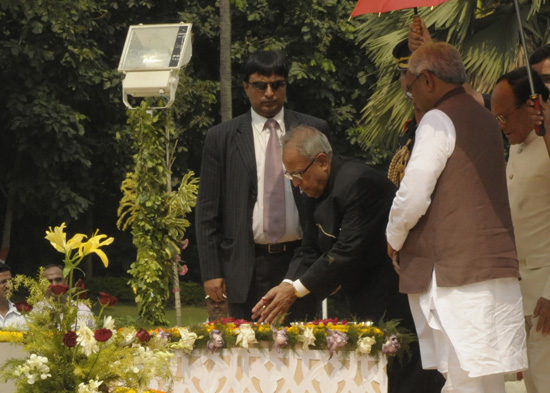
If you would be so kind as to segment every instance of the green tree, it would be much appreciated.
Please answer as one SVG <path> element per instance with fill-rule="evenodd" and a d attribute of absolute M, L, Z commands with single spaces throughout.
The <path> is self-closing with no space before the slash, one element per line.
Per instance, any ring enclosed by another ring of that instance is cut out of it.
<path fill-rule="evenodd" d="M 418 9 L 420 14 L 434 39 L 447 41 L 458 48 L 462 55 L 471 85 L 480 92 L 490 93 L 494 84 L 500 75 L 518 66 L 525 64 L 524 52 L 519 38 L 518 23 L 513 1 L 507 0 L 498 1 L 486 0 L 451 0 L 432 9 L 426 7 Z M 397 145 L 404 120 L 412 115 L 412 106 L 401 90 L 395 69 L 395 62 L 391 54 L 394 45 L 407 37 L 408 27 L 412 20 L 413 10 L 403 10 L 381 15 L 369 15 L 357 17 L 362 23 L 358 29 L 358 39 L 365 47 L 376 67 L 378 79 L 371 97 L 364 109 L 361 123 L 366 126 L 359 140 L 364 147 L 375 146 L 385 146 L 392 148 Z M 520 1 L 520 10 L 529 53 L 540 46 L 550 42 L 550 5 L 544 0 Z"/>
<path fill-rule="evenodd" d="M 148 110 L 148 102 L 144 100 L 139 108 L 129 111 L 129 133 L 133 141 L 135 169 L 127 175 L 122 188 L 124 196 L 121 201 L 118 225 L 124 229 L 131 228 L 134 243 L 137 249 L 136 261 L 131 265 L 129 273 L 133 276 L 129 283 L 134 289 L 139 310 L 139 316 L 145 323 L 153 325 L 167 325 L 164 310 L 168 297 L 174 264 L 181 251 L 186 229 L 191 224 L 185 217 L 195 205 L 199 179 L 191 179 L 192 172 L 184 176 L 177 191 L 170 191 L 172 154 L 174 141 L 177 137 L 176 129 L 170 112 L 165 110 L 152 113 Z M 179 280 L 174 287 L 179 290 Z"/>
<path fill-rule="evenodd" d="M 0 93 L 0 146 L 2 158 L 0 165 L 0 189 L 4 198 L 3 257 L 8 255 L 13 220 L 19 220 L 24 215 L 47 216 L 49 220 L 76 219 L 89 209 L 97 194 L 92 184 L 92 164 L 95 159 L 94 150 L 102 133 L 86 134 L 87 128 L 100 123 L 95 118 L 90 102 L 102 106 L 110 99 L 108 87 L 101 96 L 94 93 L 105 84 L 116 84 L 117 78 L 107 65 L 98 31 L 110 32 L 107 4 L 102 1 L 81 0 L 78 4 L 64 0 L 24 0 L 15 2 L 2 0 L 0 4 L 0 58 L 2 63 Z M 109 110 L 103 111 L 109 119 Z"/>

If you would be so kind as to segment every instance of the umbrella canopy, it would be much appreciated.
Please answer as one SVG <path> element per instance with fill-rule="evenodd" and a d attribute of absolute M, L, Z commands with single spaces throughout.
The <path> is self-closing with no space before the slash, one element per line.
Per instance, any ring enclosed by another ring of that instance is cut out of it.
<path fill-rule="evenodd" d="M 436 6 L 449 0 L 358 0 L 358 1 L 351 15 L 353 17 L 364 14 L 371 13 L 380 13 L 403 9 L 425 6 Z"/>

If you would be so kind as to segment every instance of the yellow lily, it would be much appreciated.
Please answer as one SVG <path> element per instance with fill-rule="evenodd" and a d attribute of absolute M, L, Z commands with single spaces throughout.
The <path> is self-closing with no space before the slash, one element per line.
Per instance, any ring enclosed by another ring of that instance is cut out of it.
<path fill-rule="evenodd" d="M 66 253 L 67 249 L 66 248 L 67 243 L 66 242 L 66 233 L 63 231 L 67 224 L 63 223 L 59 226 L 55 226 L 53 232 L 51 226 L 46 232 L 46 238 L 52 245 L 56 250 L 62 253 Z"/>
<path fill-rule="evenodd" d="M 66 245 L 66 249 L 69 250 L 78 249 L 82 246 L 83 241 L 87 236 L 83 234 L 75 234 L 72 238 L 67 241 Z"/>
<path fill-rule="evenodd" d="M 98 235 L 96 230 L 96 233 L 88 241 L 81 243 L 79 250 L 79 256 L 82 258 L 87 255 L 91 253 L 96 253 L 99 257 L 103 263 L 105 267 L 108 267 L 108 259 L 106 255 L 99 247 L 105 246 L 110 244 L 114 241 L 114 237 L 108 237 L 104 234 Z M 108 238 L 103 241 L 100 240 L 104 238 Z"/>

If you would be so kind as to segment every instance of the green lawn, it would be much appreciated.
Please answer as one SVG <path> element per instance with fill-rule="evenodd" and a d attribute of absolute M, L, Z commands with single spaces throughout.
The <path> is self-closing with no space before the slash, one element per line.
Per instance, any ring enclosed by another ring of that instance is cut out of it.
<path fill-rule="evenodd" d="M 138 311 L 136 305 L 118 303 L 112 307 L 105 309 L 104 315 L 110 315 L 117 320 L 119 324 L 125 325 L 134 324 L 136 320 Z M 182 307 L 182 326 L 192 326 L 202 322 L 205 322 L 208 316 L 207 310 L 205 308 L 197 307 Z M 166 309 L 166 316 L 169 322 L 169 327 L 176 326 L 176 314 L 175 310 L 173 307 Z M 93 311 L 97 312 L 100 310 L 95 310 Z"/>

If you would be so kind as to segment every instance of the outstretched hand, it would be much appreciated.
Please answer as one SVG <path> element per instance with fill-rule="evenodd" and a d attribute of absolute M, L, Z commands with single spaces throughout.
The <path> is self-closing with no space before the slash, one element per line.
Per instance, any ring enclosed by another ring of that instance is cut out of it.
<path fill-rule="evenodd" d="M 254 319 L 259 318 L 257 322 L 265 322 L 269 323 L 278 321 L 282 322 L 286 314 L 296 300 L 296 297 L 294 293 L 294 287 L 289 283 L 284 282 L 268 291 L 252 309 L 252 318 Z"/>

